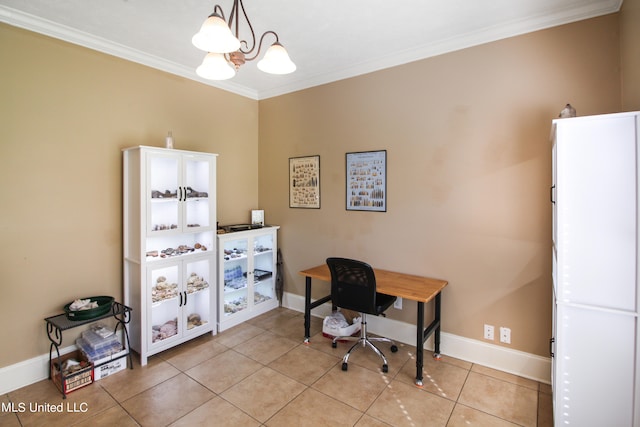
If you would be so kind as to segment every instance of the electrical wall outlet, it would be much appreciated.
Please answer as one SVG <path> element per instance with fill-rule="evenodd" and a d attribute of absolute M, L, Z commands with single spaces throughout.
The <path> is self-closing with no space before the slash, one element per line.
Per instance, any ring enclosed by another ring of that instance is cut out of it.
<path fill-rule="evenodd" d="M 393 307 L 399 310 L 402 310 L 402 298 L 398 296 L 393 305 Z"/>
<path fill-rule="evenodd" d="M 486 324 L 484 326 L 484 339 L 490 340 L 494 340 L 494 326 Z"/>
<path fill-rule="evenodd" d="M 511 342 L 511 332 L 510 328 L 504 327 L 500 327 L 500 342 L 508 344 L 512 343 Z"/>

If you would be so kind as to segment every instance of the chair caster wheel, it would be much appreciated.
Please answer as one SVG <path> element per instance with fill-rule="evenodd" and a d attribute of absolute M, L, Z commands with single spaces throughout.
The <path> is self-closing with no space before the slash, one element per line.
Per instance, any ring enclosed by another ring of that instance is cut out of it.
<path fill-rule="evenodd" d="M 398 347 L 396 345 L 392 345 L 390 348 L 391 352 L 394 353 L 398 351 Z"/>
<path fill-rule="evenodd" d="M 384 364 L 383 366 L 382 364 L 382 372 L 384 373 L 388 373 L 388 365 Z"/>
<path fill-rule="evenodd" d="M 345 362 L 343 362 L 342 365 L 342 371 L 347 371 L 348 369 L 348 364 Z"/>
<path fill-rule="evenodd" d="M 332 342 L 332 348 L 337 348 L 337 342 Z"/>

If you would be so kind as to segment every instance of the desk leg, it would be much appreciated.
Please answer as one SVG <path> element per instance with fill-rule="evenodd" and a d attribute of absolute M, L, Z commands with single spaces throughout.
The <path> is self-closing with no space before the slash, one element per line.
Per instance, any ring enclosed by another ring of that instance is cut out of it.
<path fill-rule="evenodd" d="M 424 321 L 424 302 L 417 302 L 417 325 L 416 329 L 417 333 L 416 346 L 416 379 L 415 384 L 419 387 L 423 387 L 423 369 L 424 337 L 423 333 Z"/>
<path fill-rule="evenodd" d="M 307 276 L 305 279 L 305 307 L 304 318 L 305 336 L 304 343 L 307 344 L 309 343 L 310 334 L 311 300 L 311 277 Z"/>
<path fill-rule="evenodd" d="M 434 321 L 437 325 L 435 329 L 434 336 L 434 358 L 440 361 L 440 334 L 441 328 L 440 324 L 441 318 L 441 293 L 438 293 L 435 298 L 435 319 Z"/>
<path fill-rule="evenodd" d="M 419 387 L 423 387 L 423 377 L 422 373 L 424 360 L 424 344 L 431 334 L 434 333 L 434 352 L 433 356 L 436 360 L 440 360 L 440 338 L 441 304 L 441 295 L 440 293 L 435 296 L 434 319 L 426 329 L 424 329 L 424 302 L 418 302 L 417 317 L 417 323 L 416 328 L 417 332 L 416 345 L 416 379 L 415 384 Z"/>

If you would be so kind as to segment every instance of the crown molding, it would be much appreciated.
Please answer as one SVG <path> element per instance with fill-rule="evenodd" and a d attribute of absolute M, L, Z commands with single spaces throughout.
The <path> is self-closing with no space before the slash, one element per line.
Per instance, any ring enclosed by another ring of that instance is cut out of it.
<path fill-rule="evenodd" d="M 8 24 L 72 43 L 189 79 L 255 100 L 261 100 L 397 66 L 443 54 L 507 38 L 616 12 L 620 10 L 623 0 L 605 0 L 591 3 L 576 8 L 559 9 L 552 14 L 508 22 L 478 31 L 396 52 L 374 60 L 361 62 L 332 72 L 313 75 L 307 78 L 296 79 L 294 74 L 288 83 L 265 90 L 259 91 L 237 84 L 232 81 L 211 81 L 200 78 L 192 68 L 98 37 L 4 6 L 0 5 L 0 19 Z"/>

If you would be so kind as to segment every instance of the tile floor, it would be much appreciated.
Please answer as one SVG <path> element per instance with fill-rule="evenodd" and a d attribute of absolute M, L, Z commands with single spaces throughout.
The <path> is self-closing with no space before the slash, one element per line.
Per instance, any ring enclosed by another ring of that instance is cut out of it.
<path fill-rule="evenodd" d="M 389 360 L 389 374 L 381 374 L 379 361 L 372 351 L 359 349 L 350 357 L 348 372 L 341 371 L 341 358 L 348 344 L 341 344 L 335 350 L 321 332 L 321 319 L 313 318 L 311 345 L 302 344 L 303 314 L 287 309 L 278 309 L 215 336 L 208 334 L 150 358 L 147 366 L 141 367 L 136 361 L 133 369 L 120 372 L 74 392 L 64 402 L 51 381 L 44 380 L 0 397 L 4 409 L 13 401 L 15 408 L 26 407 L 23 412 L 0 411 L 0 426 L 197 426 L 389 426 L 552 426 L 551 392 L 548 385 L 445 356 L 438 362 L 425 353 L 424 388 L 420 389 L 413 384 L 415 373 L 414 347 L 400 344 L 397 354 L 382 348 Z M 61 413 L 30 409 L 30 404 L 47 404 L 54 408 L 63 403 Z"/>

